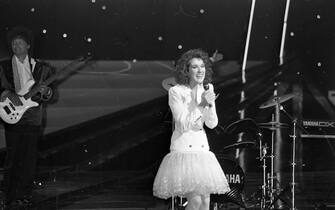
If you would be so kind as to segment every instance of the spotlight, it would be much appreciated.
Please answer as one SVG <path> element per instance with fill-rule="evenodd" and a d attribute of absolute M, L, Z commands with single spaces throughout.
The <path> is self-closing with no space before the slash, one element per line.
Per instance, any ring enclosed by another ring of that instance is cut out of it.
<path fill-rule="evenodd" d="M 179 46 L 176 48 L 181 49 L 184 47 L 182 45 L 177 45 Z"/>
<path fill-rule="evenodd" d="M 35 12 L 35 8 L 31 8 L 30 10 L 31 12 Z"/>
<path fill-rule="evenodd" d="M 42 31 L 43 34 L 46 34 L 47 32 L 46 28 L 45 30 L 44 28 Z"/>
<path fill-rule="evenodd" d="M 158 38 L 159 41 L 162 41 L 163 39 L 162 35 L 161 37 L 160 35 Z"/>
<path fill-rule="evenodd" d="M 295 35 L 294 32 L 290 32 L 290 36 L 293 37 Z"/>
<path fill-rule="evenodd" d="M 200 13 L 203 14 L 205 13 L 205 10 L 204 9 L 200 9 Z"/>
<path fill-rule="evenodd" d="M 106 5 L 104 5 L 100 8 L 102 8 L 102 10 L 106 10 L 107 9 Z"/>
<path fill-rule="evenodd" d="M 61 36 L 64 38 L 67 38 L 68 35 L 65 33 Z"/>

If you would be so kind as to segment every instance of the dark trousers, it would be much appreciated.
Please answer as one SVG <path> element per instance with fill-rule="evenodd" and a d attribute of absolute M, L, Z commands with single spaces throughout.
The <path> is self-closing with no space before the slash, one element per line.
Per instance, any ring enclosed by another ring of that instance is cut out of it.
<path fill-rule="evenodd" d="M 22 199 L 26 197 L 31 195 L 36 168 L 37 148 L 37 142 L 41 135 L 40 126 L 22 125 L 18 126 L 14 125 L 5 126 L 5 134 L 7 149 L 7 153 L 5 161 L 4 187 L 7 201 L 10 202 L 14 201 L 18 199 Z"/>

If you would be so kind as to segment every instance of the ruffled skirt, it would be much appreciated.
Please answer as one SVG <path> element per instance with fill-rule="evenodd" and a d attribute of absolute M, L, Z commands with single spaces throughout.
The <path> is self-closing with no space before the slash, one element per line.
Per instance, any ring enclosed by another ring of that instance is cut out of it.
<path fill-rule="evenodd" d="M 185 195 L 192 192 L 200 195 L 217 194 L 224 194 L 230 190 L 226 177 L 221 167 L 214 154 L 210 151 L 190 152 L 182 152 L 172 151 L 164 157 L 155 178 L 153 186 L 153 195 L 160 198 L 166 199 L 173 196 L 181 196 L 185 197 Z"/>

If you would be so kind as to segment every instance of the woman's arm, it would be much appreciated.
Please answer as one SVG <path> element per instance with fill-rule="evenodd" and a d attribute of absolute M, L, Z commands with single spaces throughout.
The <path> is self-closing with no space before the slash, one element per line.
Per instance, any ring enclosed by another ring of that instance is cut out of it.
<path fill-rule="evenodd" d="M 212 84 L 207 84 L 209 85 L 209 89 L 206 91 L 209 91 L 210 95 L 211 93 L 213 97 L 208 97 L 212 99 L 208 100 L 207 98 L 207 103 L 205 103 L 210 105 L 206 105 L 203 110 L 204 120 L 205 123 L 208 128 L 212 129 L 216 127 L 218 123 L 218 119 L 216 111 L 215 99 L 214 88 Z M 205 91 L 204 94 L 206 94 Z"/>
<path fill-rule="evenodd" d="M 199 116 L 201 121 L 201 113 L 199 110 L 198 113 L 196 107 L 195 103 L 190 103 L 189 106 L 184 103 L 183 100 L 181 93 L 174 87 L 169 89 L 169 105 L 172 112 L 172 114 L 176 124 L 176 129 L 178 129 L 182 132 L 190 129 L 197 124 L 198 124 L 197 120 L 198 120 Z"/>

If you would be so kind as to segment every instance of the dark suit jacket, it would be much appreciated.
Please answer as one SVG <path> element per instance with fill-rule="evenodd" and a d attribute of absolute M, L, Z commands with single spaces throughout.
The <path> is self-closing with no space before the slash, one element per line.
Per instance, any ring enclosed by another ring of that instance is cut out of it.
<path fill-rule="evenodd" d="M 0 62 L 0 95 L 4 90 L 9 90 L 15 92 L 14 81 L 13 74 L 12 63 L 11 59 Z M 27 110 L 19 122 L 14 125 L 41 125 L 43 116 L 43 103 L 37 99 L 33 99 L 41 104 L 37 107 L 34 107 Z M 37 61 L 32 74 L 36 84 L 44 81 L 51 76 L 54 72 L 53 68 L 45 62 Z M 6 126 L 11 126 L 9 125 L 5 123 Z"/>

